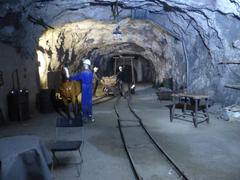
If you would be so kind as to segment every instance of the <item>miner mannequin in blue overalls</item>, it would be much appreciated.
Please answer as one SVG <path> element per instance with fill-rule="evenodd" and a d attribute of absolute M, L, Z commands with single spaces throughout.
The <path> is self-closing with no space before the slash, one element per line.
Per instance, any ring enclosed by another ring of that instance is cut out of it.
<path fill-rule="evenodd" d="M 81 81 L 82 89 L 82 103 L 81 101 L 82 109 L 82 117 L 84 121 L 94 121 L 94 120 L 92 116 L 92 88 L 93 74 L 91 70 L 90 69 L 91 61 L 88 59 L 83 60 L 84 70 L 80 72 L 80 73 L 70 77 L 70 80 L 74 80 Z"/>

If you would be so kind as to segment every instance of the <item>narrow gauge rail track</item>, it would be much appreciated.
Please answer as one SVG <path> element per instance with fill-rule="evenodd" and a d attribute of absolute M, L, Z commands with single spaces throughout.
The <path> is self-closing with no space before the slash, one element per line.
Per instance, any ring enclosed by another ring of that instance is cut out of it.
<path fill-rule="evenodd" d="M 93 100 L 93 105 L 95 105 L 103 103 L 111 100 L 115 98 L 115 96 L 109 96 L 105 95 L 105 96 L 100 97 L 94 101 Z"/>
<path fill-rule="evenodd" d="M 143 180 L 143 178 L 140 173 L 135 162 L 134 163 L 133 153 L 131 154 L 129 146 L 131 146 L 127 143 L 127 139 L 123 129 L 127 127 L 131 128 L 132 127 L 139 128 L 143 130 L 143 131 L 157 151 L 158 151 L 160 157 L 161 156 L 166 161 L 170 168 L 174 171 L 176 175 L 175 179 L 188 180 L 188 179 L 181 169 L 179 168 L 173 160 L 163 149 L 156 141 L 151 135 L 143 123 L 142 120 L 133 109 L 130 104 L 129 99 L 125 100 L 127 101 L 127 105 L 124 107 L 128 109 L 128 111 L 137 119 L 133 120 L 123 120 L 121 115 L 119 114 L 121 113 L 118 107 L 119 105 L 119 101 L 124 98 L 119 96 L 116 100 L 114 105 L 114 109 L 117 116 L 118 126 L 121 138 L 128 158 L 132 168 L 132 170 L 137 180 Z M 122 122 L 124 122 L 125 121 L 133 121 L 138 124 L 128 126 L 124 126 Z M 127 115 L 125 111 L 124 117 Z"/>

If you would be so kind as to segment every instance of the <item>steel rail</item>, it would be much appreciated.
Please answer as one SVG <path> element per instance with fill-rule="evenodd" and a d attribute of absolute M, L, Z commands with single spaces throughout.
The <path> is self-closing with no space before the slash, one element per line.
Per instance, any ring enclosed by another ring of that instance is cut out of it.
<path fill-rule="evenodd" d="M 131 166 L 135 177 L 138 180 L 143 180 L 143 179 L 139 174 L 137 171 L 137 170 L 132 157 L 128 149 L 125 139 L 123 134 L 121 125 L 120 120 L 120 116 L 118 111 L 117 110 L 117 103 L 118 105 L 120 98 L 121 100 L 121 96 L 119 96 L 114 105 L 114 109 L 117 116 L 118 126 L 118 127 L 120 134 L 124 147 L 125 150 L 129 160 Z"/>
<path fill-rule="evenodd" d="M 130 104 L 129 99 L 127 99 L 128 105 L 128 106 L 130 110 L 133 114 L 139 121 L 140 125 L 144 130 L 152 142 L 157 148 L 164 156 L 169 162 L 175 170 L 176 172 L 179 176 L 179 178 L 186 180 L 188 180 L 187 176 L 184 173 L 176 164 L 174 161 L 163 149 L 156 141 L 149 132 L 143 123 L 142 120 L 136 113 L 132 108 Z"/>
<path fill-rule="evenodd" d="M 103 103 L 111 100 L 115 98 L 115 96 L 112 96 L 107 99 L 103 100 L 105 98 L 109 96 L 105 95 L 101 97 L 95 100 L 94 100 L 92 104 L 95 105 Z"/>

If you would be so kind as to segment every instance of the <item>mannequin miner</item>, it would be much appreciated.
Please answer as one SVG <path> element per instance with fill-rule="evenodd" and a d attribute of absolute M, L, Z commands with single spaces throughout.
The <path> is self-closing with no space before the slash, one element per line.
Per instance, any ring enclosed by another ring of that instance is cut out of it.
<path fill-rule="evenodd" d="M 74 80 L 81 81 L 82 89 L 82 100 L 81 104 L 82 108 L 82 115 L 83 121 L 88 122 L 92 121 L 93 122 L 94 120 L 92 116 L 92 88 L 93 74 L 90 68 L 91 62 L 89 59 L 84 59 L 83 62 L 84 70 L 77 74 L 70 77 L 70 80 Z"/>

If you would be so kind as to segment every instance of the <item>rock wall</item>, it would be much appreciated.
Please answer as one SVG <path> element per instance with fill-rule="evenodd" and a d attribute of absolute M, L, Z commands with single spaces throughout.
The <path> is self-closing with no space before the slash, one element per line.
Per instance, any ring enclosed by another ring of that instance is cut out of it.
<path fill-rule="evenodd" d="M 125 19 L 119 22 L 121 29 L 122 35 L 116 38 L 113 34 L 116 24 L 97 21 L 87 20 L 77 23 L 67 24 L 53 30 L 46 31 L 39 41 L 38 49 L 40 55 L 39 60 L 43 57 L 45 66 L 45 71 L 42 76 L 43 81 L 42 86 L 43 88 L 47 86 L 47 73 L 50 71 L 56 71 L 63 65 L 68 65 L 72 73 L 80 70 L 82 63 L 82 59 L 87 57 L 90 58 L 93 64 L 100 64 L 100 69 L 110 70 L 106 69 L 108 63 L 103 62 L 99 63 L 96 61 L 103 61 L 103 58 L 97 58 L 100 56 L 105 56 L 104 60 L 109 62 L 114 55 L 131 54 L 141 56 L 152 62 L 154 70 L 156 74 L 154 81 L 156 84 L 160 84 L 163 79 L 173 77 L 175 80 L 177 85 L 181 86 L 185 84 L 185 74 L 186 68 L 184 64 L 183 50 L 180 42 L 157 26 L 149 22 L 141 20 L 135 20 Z"/>
<path fill-rule="evenodd" d="M 238 90 L 224 88 L 226 84 L 234 84 L 240 82 L 239 70 L 240 66 L 235 64 L 223 65 L 218 63 L 222 61 L 239 61 L 240 49 L 240 35 L 239 26 L 240 2 L 235 0 L 216 0 L 212 1 L 204 0 L 198 1 L 190 0 L 186 1 L 182 0 L 173 0 L 169 1 L 161 0 L 154 1 L 146 0 L 144 1 L 140 0 L 132 1 L 120 0 L 116 1 L 104 0 L 96 1 L 92 0 L 78 1 L 71 0 L 67 1 L 61 1 L 57 0 L 45 1 L 16 0 L 14 1 L 1 1 L 0 5 L 0 9 L 2 13 L 0 19 L 0 41 L 7 43 L 14 47 L 24 56 L 34 58 L 39 38 L 46 29 L 50 29 L 70 23 L 75 22 L 80 22 L 87 19 L 116 22 L 127 17 L 135 19 L 141 19 L 150 20 L 179 40 L 184 48 L 185 67 L 187 71 L 186 80 L 189 90 L 209 93 L 215 101 L 219 101 L 225 104 L 239 103 L 240 99 Z M 157 55 L 154 55 L 153 62 L 157 62 L 155 60 Z M 156 70 L 158 77 L 161 73 Z M 155 67 L 160 67 L 159 65 L 155 63 Z M 176 53 L 175 57 L 179 56 Z"/>
<path fill-rule="evenodd" d="M 17 80 L 15 74 L 14 77 L 14 82 L 13 82 L 12 78 L 12 74 L 17 68 L 19 76 L 20 88 L 25 88 L 29 90 L 29 104 L 31 115 L 32 115 L 36 112 L 35 108 L 36 106 L 35 102 L 36 94 L 37 93 L 39 88 L 38 84 L 39 84 L 37 77 L 37 64 L 35 60 L 22 58 L 16 51 L 16 50 L 11 47 L 7 46 L 4 44 L 0 43 L 0 65 L 1 63 L 0 69 L 3 73 L 3 80 L 4 84 L 0 88 L 0 107 L 2 110 L 4 114 L 5 119 L 9 118 L 8 117 L 7 100 L 7 96 L 10 90 L 14 89 L 13 88 L 17 89 Z"/>

